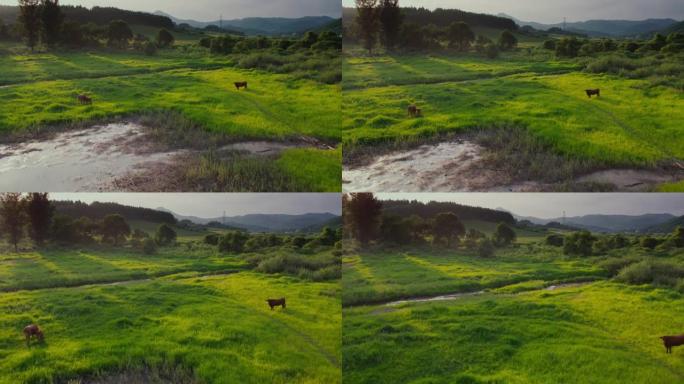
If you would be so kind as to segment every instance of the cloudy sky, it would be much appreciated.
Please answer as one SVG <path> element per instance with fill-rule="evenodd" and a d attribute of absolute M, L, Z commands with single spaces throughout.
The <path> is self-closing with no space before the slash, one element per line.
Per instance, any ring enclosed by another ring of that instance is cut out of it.
<path fill-rule="evenodd" d="M 333 17 L 340 17 L 341 11 L 340 0 L 191 0 L 65 0 L 59 2 L 65 5 L 81 5 L 86 7 L 99 6 L 111 6 L 119 8 L 140 11 L 153 12 L 159 10 L 182 19 L 194 19 L 200 21 L 217 21 L 222 13 L 224 19 L 234 19 L 248 17 L 294 17 L 327 15 Z M 17 5 L 17 0 L 0 0 L 0 4 L 7 5 Z"/>
<path fill-rule="evenodd" d="M 650 213 L 670 213 L 674 215 L 684 215 L 684 194 L 632 193 L 615 194 L 593 193 L 582 194 L 578 193 L 569 194 L 563 193 L 453 193 L 449 194 L 433 193 L 400 193 L 396 194 L 377 194 L 380 199 L 403 199 L 425 201 L 451 201 L 461 204 L 495 209 L 501 208 L 521 216 L 532 216 L 540 218 L 551 218 L 562 217 L 564 210 L 567 217 L 591 214 L 612 214 L 635 215 Z"/>
<path fill-rule="evenodd" d="M 564 17 L 569 21 L 583 21 L 593 19 L 618 19 L 639 20 L 651 18 L 673 18 L 677 20 L 684 20 L 684 0 L 679 0 L 400 0 L 401 6 L 412 6 L 430 8 L 456 8 L 473 12 L 493 14 L 505 13 L 523 21 L 533 21 L 545 23 L 557 23 L 562 22 Z M 344 6 L 353 6 L 355 0 L 343 0 Z"/>
<path fill-rule="evenodd" d="M 126 205 L 156 209 L 162 207 L 182 215 L 188 215 L 208 218 L 222 216 L 224 209 L 227 216 L 233 216 L 258 213 L 284 214 L 322 213 L 327 212 L 339 215 L 341 211 L 341 195 L 334 193 L 213 193 L 70 193 L 51 193 L 51 198 L 55 200 L 76 200 L 90 203 L 94 201 L 105 202 L 114 202 Z"/>

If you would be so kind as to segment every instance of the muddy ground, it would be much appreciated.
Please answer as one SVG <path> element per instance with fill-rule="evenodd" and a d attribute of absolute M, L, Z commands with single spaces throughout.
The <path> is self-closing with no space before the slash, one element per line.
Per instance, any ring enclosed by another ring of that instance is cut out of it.
<path fill-rule="evenodd" d="M 181 176 L 184 169 L 207 151 L 195 148 L 173 148 L 161 142 L 144 126 L 136 122 L 129 121 L 97 125 L 91 127 L 39 135 L 23 141 L 0 144 L 0 189 L 6 191 L 74 191 L 78 192 L 121 191 L 183 191 L 192 190 L 193 186 L 184 185 Z M 230 143 L 214 149 L 220 153 L 235 152 L 249 156 L 277 156 L 286 149 L 301 147 L 322 146 L 309 137 L 287 142 L 253 141 Z"/>
<path fill-rule="evenodd" d="M 464 136 L 439 143 L 424 144 L 414 149 L 392 151 L 378 155 L 359 164 L 345 166 L 343 173 L 343 191 L 348 192 L 477 192 L 534 192 L 568 190 L 577 191 L 592 191 L 599 186 L 602 190 L 632 192 L 651 191 L 660 184 L 684 180 L 684 169 L 606 169 L 584 174 L 569 180 L 554 183 L 535 180 L 521 180 L 511 176 L 510 170 L 499 168 L 490 160 L 497 154 Z"/>

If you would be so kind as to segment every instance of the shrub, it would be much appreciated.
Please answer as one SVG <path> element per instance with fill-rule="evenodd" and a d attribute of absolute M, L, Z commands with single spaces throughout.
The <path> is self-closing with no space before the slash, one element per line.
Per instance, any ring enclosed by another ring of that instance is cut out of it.
<path fill-rule="evenodd" d="M 481 238 L 483 239 L 478 240 L 477 244 L 478 246 L 478 254 L 480 257 L 487 258 L 492 257 L 494 254 L 495 249 L 493 244 L 490 240 L 486 238 Z"/>
<path fill-rule="evenodd" d="M 560 247 L 564 245 L 564 238 L 562 235 L 553 233 L 555 234 L 550 234 L 546 236 L 545 241 L 546 244 L 551 246 Z"/>
<path fill-rule="evenodd" d="M 205 235 L 204 239 L 204 243 L 215 246 L 218 245 L 219 241 L 219 235 L 215 233 L 213 233 Z"/>
<path fill-rule="evenodd" d="M 146 55 L 151 56 L 155 55 L 157 52 L 157 45 L 154 43 L 149 41 L 145 43 L 144 52 Z"/>
<path fill-rule="evenodd" d="M 649 260 L 645 260 L 640 262 L 628 265 L 621 270 L 616 278 L 618 281 L 630 284 L 650 284 L 674 287 L 679 283 L 679 279 L 684 278 L 684 268 L 671 262 Z"/>
<path fill-rule="evenodd" d="M 654 249 L 659 243 L 658 239 L 651 237 L 645 237 L 641 239 L 640 244 L 643 248 L 650 249 Z"/>
<path fill-rule="evenodd" d="M 150 237 L 146 238 L 142 241 L 142 250 L 144 254 L 150 255 L 156 253 L 157 247 L 155 241 L 154 242 Z"/>

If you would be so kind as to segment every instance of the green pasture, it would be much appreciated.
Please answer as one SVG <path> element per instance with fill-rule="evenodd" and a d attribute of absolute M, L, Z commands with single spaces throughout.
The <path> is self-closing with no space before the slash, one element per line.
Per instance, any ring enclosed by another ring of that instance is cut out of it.
<path fill-rule="evenodd" d="M 244 383 L 341 383 L 341 359 L 340 344 L 341 322 L 339 281 L 315 283 L 288 276 L 262 274 L 246 271 L 244 262 L 235 256 L 217 254 L 214 250 L 178 248 L 161 250 L 157 255 L 141 255 L 131 252 L 107 249 L 50 251 L 3 255 L 0 259 L 0 279 L 3 290 L 23 289 L 0 296 L 0 383 L 62 383 L 94 378 L 106 378 L 151 368 L 166 372 L 174 380 L 190 377 L 197 383 L 239 382 Z M 29 323 L 38 323 L 45 331 L 45 342 L 26 346 L 21 331 Z M 287 297 L 287 308 L 270 311 L 265 299 Z M 87 282 L 92 285 L 74 286 L 77 282 Z"/>
<path fill-rule="evenodd" d="M 684 119 L 684 95 L 675 89 L 665 86 L 655 86 L 647 80 L 631 80 L 609 75 L 595 75 L 578 72 L 555 74 L 535 73 L 507 74 L 496 78 L 468 79 L 427 84 L 422 79 L 411 85 L 393 85 L 372 87 L 363 89 L 345 89 L 343 93 L 343 142 L 350 147 L 429 137 L 448 132 L 461 132 L 477 128 L 507 127 L 524 129 L 559 153 L 600 165 L 623 166 L 650 166 L 673 159 L 684 159 L 684 140 L 679 122 Z M 434 60 L 428 57 L 414 62 L 404 73 L 408 79 L 413 68 L 431 67 Z M 413 103 L 423 109 L 424 118 L 411 118 L 407 117 L 406 106 Z M 583 91 L 589 88 L 601 88 L 601 98 L 588 98 Z M 493 61 L 489 65 L 502 70 L 516 63 L 501 60 Z M 448 75 L 455 78 L 460 74 L 470 76 L 467 71 L 461 71 L 455 67 Z M 373 81 L 376 67 L 370 64 L 371 75 L 358 75 Z"/>
<path fill-rule="evenodd" d="M 495 383 L 499 384 L 588 383 L 671 383 L 684 381 L 684 349 L 675 348 L 673 354 L 666 354 L 659 336 L 680 333 L 684 326 L 684 298 L 677 292 L 644 286 L 637 287 L 599 281 L 586 286 L 561 288 L 553 291 L 534 291 L 518 294 L 485 294 L 444 302 L 403 304 L 397 307 L 371 306 L 344 309 L 343 341 L 345 383 L 455 383 L 466 384 Z"/>
<path fill-rule="evenodd" d="M 412 250 L 383 250 L 362 252 L 348 256 L 343 259 L 343 289 L 342 299 L 345 306 L 384 302 L 414 297 L 431 296 L 450 293 L 472 292 L 503 287 L 530 281 L 552 283 L 598 279 L 606 274 L 587 260 L 563 257 L 559 249 L 534 249 L 527 246 L 520 246 L 515 248 L 499 250 L 494 258 L 481 258 L 476 256 L 475 252 L 459 251 L 449 251 L 417 247 Z"/>

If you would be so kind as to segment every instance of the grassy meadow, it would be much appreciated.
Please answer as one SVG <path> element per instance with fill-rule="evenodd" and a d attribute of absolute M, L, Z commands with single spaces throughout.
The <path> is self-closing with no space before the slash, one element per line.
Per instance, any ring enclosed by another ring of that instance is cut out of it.
<path fill-rule="evenodd" d="M 101 246 L 30 251 L 0 254 L 0 290 L 5 291 L 0 299 L 0 383 L 136 382 L 133 378 L 157 378 L 176 383 L 213 383 L 232 382 L 255 383 L 341 383 L 340 360 L 340 342 L 341 322 L 339 280 L 315 281 L 294 276 L 254 272 L 246 260 L 251 256 L 221 253 L 195 242 L 185 241 L 178 246 L 161 248 L 154 255 L 143 255 L 136 251 Z M 26 346 L 21 331 L 29 323 L 39 323 L 45 334 L 45 342 Z M 287 297 L 287 309 L 269 310 L 265 298 Z M 267 257 L 277 257 L 287 251 L 273 250 Z"/>
<path fill-rule="evenodd" d="M 324 143 L 337 150 L 327 150 L 321 145 L 303 149 L 286 149 L 275 157 L 237 156 L 222 159 L 213 169 L 203 169 L 201 177 L 187 181 L 188 186 L 203 183 L 203 189 L 227 191 L 337 191 L 341 190 L 340 129 L 340 86 L 335 74 L 328 71 L 331 60 L 323 54 L 295 53 L 290 56 L 264 53 L 220 55 L 198 46 L 199 34 L 194 41 L 182 41 L 173 49 L 161 49 L 152 57 L 140 52 L 100 48 L 96 49 L 40 51 L 32 53 L 14 43 L 0 43 L 0 99 L 5 107 L 0 112 L 0 141 L 15 140 L 32 132 L 88 126 L 103 122 L 124 121 L 154 115 L 160 124 L 151 127 L 164 142 L 178 145 L 177 138 L 184 135 L 183 146 L 205 150 L 216 147 L 216 143 L 224 143 L 256 140 L 298 142 L 304 140 Z M 91 105 L 80 105 L 75 98 L 80 94 L 86 94 L 94 99 Z M 241 180 L 217 180 L 219 172 L 228 172 Z M 249 88 L 238 92 L 233 83 L 247 80 Z M 182 131 L 189 123 L 196 132 Z M 251 183 L 244 180 L 258 180 Z"/>
<path fill-rule="evenodd" d="M 522 54 L 510 54 L 515 56 L 490 60 L 474 56 L 387 56 L 365 60 L 351 57 L 345 60 L 343 123 L 345 145 L 352 147 L 404 140 L 414 140 L 446 133 L 498 127 L 523 128 L 559 153 L 611 166 L 652 166 L 665 161 L 684 157 L 682 136 L 677 122 L 683 119 L 684 99 L 680 91 L 666 86 L 653 86 L 648 80 L 623 78 L 613 75 L 578 72 L 577 63 L 549 57 L 549 61 L 526 60 Z M 411 119 L 406 116 L 406 106 L 414 103 L 424 110 L 424 118 Z M 583 91 L 588 88 L 601 88 L 601 98 L 589 99 Z M 367 82 L 370 86 L 362 89 L 357 87 Z"/>
<path fill-rule="evenodd" d="M 581 258 L 564 256 L 558 248 L 529 244 L 501 250 L 492 258 L 482 258 L 463 251 L 438 251 L 422 248 L 396 250 L 388 249 L 363 252 L 345 257 L 343 267 L 343 347 L 345 383 L 623 383 L 666 383 L 682 381 L 682 350 L 675 349 L 672 355 L 666 354 L 659 336 L 677 333 L 684 325 L 681 307 L 684 297 L 679 290 L 664 286 L 623 284 L 611 279 L 605 265 L 622 262 L 626 256 L 649 258 L 652 253 L 626 249 L 608 256 Z M 459 293 L 470 293 L 443 301 L 418 301 L 387 305 L 392 300 L 427 297 Z M 658 259 L 681 263 L 681 252 L 667 253 Z"/>

